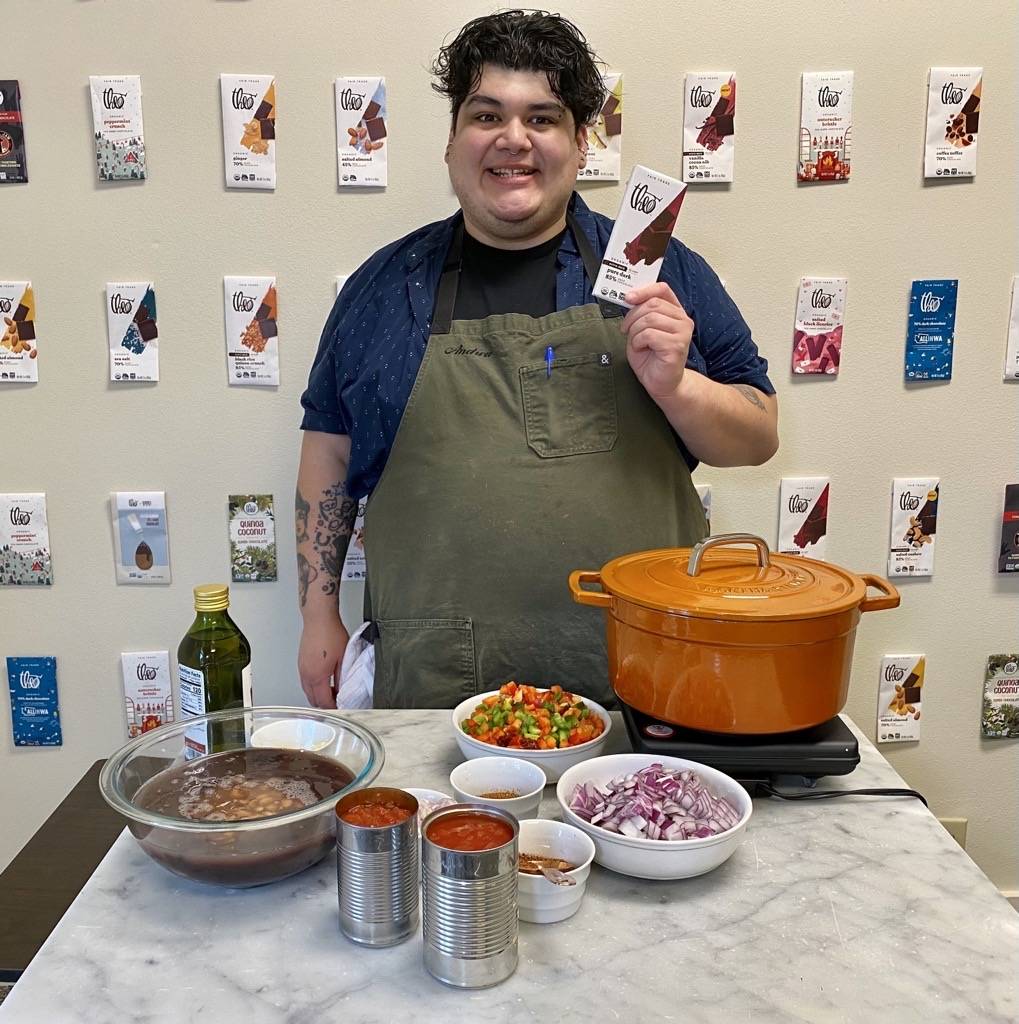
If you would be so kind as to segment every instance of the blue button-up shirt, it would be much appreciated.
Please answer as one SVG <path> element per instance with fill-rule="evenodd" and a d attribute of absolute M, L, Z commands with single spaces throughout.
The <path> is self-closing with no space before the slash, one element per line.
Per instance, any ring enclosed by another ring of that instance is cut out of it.
<path fill-rule="evenodd" d="M 427 225 L 375 253 L 346 281 L 325 325 L 301 404 L 304 408 L 303 429 L 351 436 L 351 449 L 347 485 L 349 494 L 357 499 L 370 494 L 382 474 L 421 363 L 428 337 L 437 288 L 456 216 Z M 749 328 L 713 270 L 703 258 L 673 238 L 667 250 L 659 279 L 668 283 L 696 326 L 686 365 L 720 383 L 747 383 L 771 395 L 775 391 L 767 375 L 767 362 L 759 354 Z M 572 233 L 566 231 L 557 258 L 556 309 L 561 310 L 594 301 Z M 573 215 L 601 258 L 614 222 L 590 210 L 576 193 L 570 202 Z"/>

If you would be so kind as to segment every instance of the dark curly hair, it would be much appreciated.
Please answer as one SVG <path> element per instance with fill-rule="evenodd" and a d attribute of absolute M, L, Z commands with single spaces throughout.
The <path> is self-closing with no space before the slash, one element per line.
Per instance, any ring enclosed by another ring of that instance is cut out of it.
<path fill-rule="evenodd" d="M 560 15 L 541 11 L 527 11 L 516 9 L 476 18 L 463 27 L 453 41 L 440 49 L 431 69 L 437 80 L 431 87 L 449 99 L 454 127 L 461 105 L 479 84 L 485 63 L 513 70 L 545 72 L 552 92 L 570 111 L 578 128 L 593 122 L 604 102 L 605 92 L 596 56 L 579 29 Z"/>

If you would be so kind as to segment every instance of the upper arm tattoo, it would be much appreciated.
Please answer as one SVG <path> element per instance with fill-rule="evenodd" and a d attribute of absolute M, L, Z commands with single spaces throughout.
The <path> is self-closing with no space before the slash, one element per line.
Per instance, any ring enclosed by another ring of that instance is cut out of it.
<path fill-rule="evenodd" d="M 767 408 L 761 397 L 760 393 L 751 386 L 740 384 L 733 384 L 732 387 L 741 394 L 752 404 L 763 411 Z"/>

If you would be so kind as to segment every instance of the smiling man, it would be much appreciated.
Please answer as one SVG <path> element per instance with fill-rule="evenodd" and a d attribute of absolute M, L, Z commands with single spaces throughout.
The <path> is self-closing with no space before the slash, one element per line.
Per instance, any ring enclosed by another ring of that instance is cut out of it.
<path fill-rule="evenodd" d="M 461 210 L 380 250 L 349 278 L 326 324 L 304 397 L 303 442 L 296 499 L 299 597 L 304 624 L 298 660 L 302 685 L 312 705 L 333 706 L 348 636 L 338 616 L 340 574 L 359 499 L 366 495 L 366 638 L 374 644 L 374 706 L 447 707 L 511 679 L 563 687 L 611 704 L 602 617 L 572 604 L 566 581 L 571 569 L 595 569 L 624 552 L 693 544 L 707 533 L 690 470 L 700 461 L 721 467 L 763 463 L 777 451 L 777 405 L 766 369 L 742 317 L 705 260 L 672 239 L 658 283 L 630 292 L 625 318 L 596 305 L 590 292 L 613 222 L 590 211 L 573 187 L 587 160 L 587 127 L 603 104 L 603 88 L 595 59 L 578 28 L 555 14 L 509 11 L 473 20 L 440 52 L 433 70 L 453 115 L 445 158 Z"/>

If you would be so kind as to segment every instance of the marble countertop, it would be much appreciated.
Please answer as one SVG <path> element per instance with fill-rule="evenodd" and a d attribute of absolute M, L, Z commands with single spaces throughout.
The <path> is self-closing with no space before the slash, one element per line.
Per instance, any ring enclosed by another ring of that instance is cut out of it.
<path fill-rule="evenodd" d="M 641 882 L 594 866 L 582 908 L 572 920 L 553 925 L 520 924 L 520 967 L 511 979 L 490 991 L 456 991 L 437 983 L 422 969 L 420 936 L 392 949 L 361 949 L 338 932 L 335 864 L 331 857 L 295 878 L 254 890 L 223 890 L 178 879 L 148 860 L 127 832 L 121 836 L 1 1007 L 0 1022 L 153 1024 L 208 1020 L 254 1024 L 310 1024 L 321 1021 L 366 1022 L 654 1021 L 837 1024 L 892 1022 L 1012 1023 L 1019 1019 L 1019 917 L 928 811 L 914 799 L 849 797 L 842 800 L 792 803 L 760 798 L 741 846 L 730 860 L 707 876 L 678 882 Z M 450 790 L 447 773 L 461 759 L 443 711 L 375 711 L 359 713 L 382 738 L 388 754 L 380 783 Z M 902 779 L 859 732 L 862 762 L 849 778 L 822 780 L 821 787 L 902 786 Z M 626 749 L 625 731 L 617 721 L 607 752 Z M 555 815 L 554 787 L 547 789 L 543 816 Z"/>

